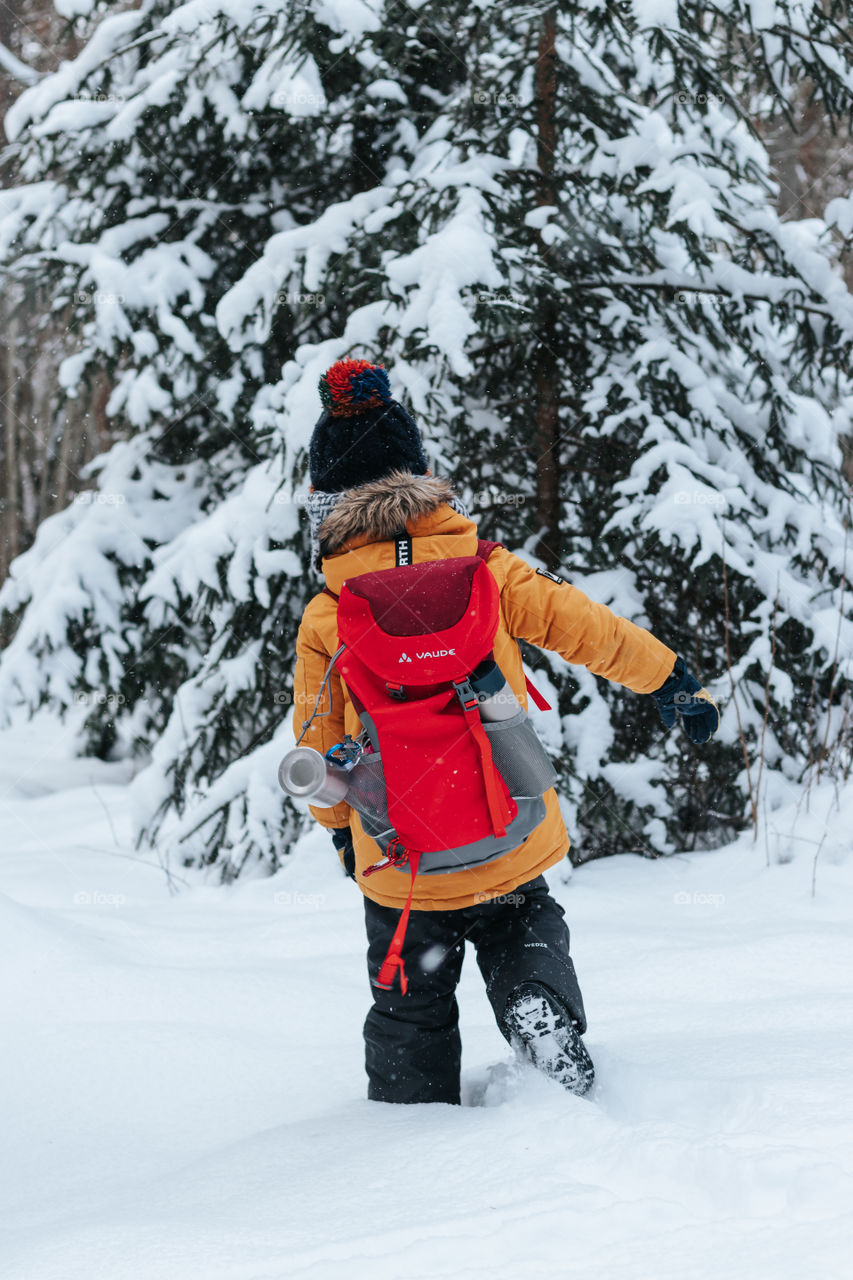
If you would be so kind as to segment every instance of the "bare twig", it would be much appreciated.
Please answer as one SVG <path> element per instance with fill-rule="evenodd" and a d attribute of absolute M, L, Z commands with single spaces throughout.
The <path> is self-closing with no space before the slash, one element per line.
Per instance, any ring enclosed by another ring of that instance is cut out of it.
<path fill-rule="evenodd" d="M 844 615 L 843 610 L 846 580 L 847 553 L 849 533 L 849 522 L 845 528 L 844 561 L 844 570 L 842 574 L 838 622 L 833 660 L 829 686 L 826 726 L 822 751 L 818 760 L 817 779 L 820 780 L 821 766 L 828 753 L 829 736 L 832 718 L 832 693 L 838 666 L 841 627 Z"/>
<path fill-rule="evenodd" d="M 93 792 L 104 811 L 110 828 L 111 834 L 116 845 L 120 844 L 112 819 L 110 812 L 103 799 L 97 790 L 93 782 L 90 781 L 90 785 Z"/>
<path fill-rule="evenodd" d="M 812 871 L 812 877 L 811 896 L 816 897 L 816 874 L 819 855 L 826 838 L 826 833 L 825 833 L 821 840 L 815 853 Z"/>
<path fill-rule="evenodd" d="M 725 645 L 726 661 L 730 682 L 733 703 L 735 710 L 745 764 L 751 811 L 753 820 L 754 836 L 757 840 L 758 828 L 758 814 L 757 797 L 753 788 L 748 750 L 737 698 L 731 662 L 730 645 L 730 622 L 729 599 L 727 583 L 727 568 L 725 552 L 725 539 L 723 536 L 722 556 L 725 617 Z"/>
<path fill-rule="evenodd" d="M 770 680 L 775 661 L 777 636 L 776 622 L 778 606 L 778 577 L 777 580 L 777 593 L 774 602 L 771 626 L 771 652 L 765 680 L 765 699 L 760 740 L 760 748 L 759 765 L 756 786 L 756 802 L 760 796 L 765 757 L 765 737 L 769 711 L 770 693 Z M 767 865 L 770 866 L 769 851 L 769 846 L 767 846 Z M 765 806 L 765 821 L 766 819 L 766 804 Z"/>

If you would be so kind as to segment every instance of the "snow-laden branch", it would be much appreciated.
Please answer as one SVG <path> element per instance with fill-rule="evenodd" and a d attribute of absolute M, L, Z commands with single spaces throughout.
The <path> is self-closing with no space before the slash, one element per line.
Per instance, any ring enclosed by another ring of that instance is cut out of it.
<path fill-rule="evenodd" d="M 853 334 L 853 306 L 846 296 L 843 300 L 845 304 L 843 312 L 829 306 L 803 301 L 794 296 L 795 292 L 804 293 L 808 287 L 798 278 L 776 278 L 765 281 L 757 289 L 754 277 L 748 289 L 726 285 L 716 280 L 705 281 L 691 276 L 676 276 L 666 271 L 643 276 L 625 275 L 613 275 L 601 280 L 589 280 L 574 282 L 573 289 L 611 289 L 623 287 L 654 291 L 672 291 L 677 293 L 714 296 L 735 300 L 754 302 L 765 302 L 771 305 L 785 305 L 835 321 L 846 332 Z M 735 268 L 726 263 L 726 272 L 731 273 Z"/>
<path fill-rule="evenodd" d="M 25 85 L 32 86 L 46 74 L 31 67 L 20 60 L 4 45 L 0 42 L 0 66 L 16 80 Z"/>

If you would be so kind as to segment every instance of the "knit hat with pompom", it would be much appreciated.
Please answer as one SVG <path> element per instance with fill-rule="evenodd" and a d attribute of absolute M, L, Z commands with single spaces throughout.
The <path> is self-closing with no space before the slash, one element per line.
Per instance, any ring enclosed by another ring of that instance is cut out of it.
<path fill-rule="evenodd" d="M 413 474 L 426 474 L 428 466 L 420 433 L 412 417 L 391 395 L 388 376 L 383 365 L 374 365 L 363 359 L 345 359 L 332 365 L 319 381 L 320 398 L 324 408 L 312 435 L 309 451 L 310 480 L 316 491 L 339 492 L 379 479 L 396 469 L 407 469 Z"/>

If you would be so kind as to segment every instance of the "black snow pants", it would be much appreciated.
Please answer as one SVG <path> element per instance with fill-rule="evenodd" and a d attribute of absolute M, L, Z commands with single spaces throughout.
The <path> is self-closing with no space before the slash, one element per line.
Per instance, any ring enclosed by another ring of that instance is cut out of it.
<path fill-rule="evenodd" d="M 460 1103 L 461 1044 L 455 991 L 461 974 L 466 938 L 472 942 L 499 1028 L 508 1039 L 504 1016 L 511 993 L 520 983 L 536 981 L 550 988 L 565 1006 L 581 1034 L 587 1029 L 583 1003 L 569 948 L 569 934 L 562 907 L 552 898 L 542 875 L 506 895 L 468 907 L 443 911 L 411 911 L 403 953 L 409 991 L 402 996 L 397 978 L 390 992 L 373 986 L 400 916 L 399 910 L 382 906 L 365 897 L 369 973 L 374 1001 L 364 1026 L 369 1099 L 401 1103 L 435 1102 Z"/>

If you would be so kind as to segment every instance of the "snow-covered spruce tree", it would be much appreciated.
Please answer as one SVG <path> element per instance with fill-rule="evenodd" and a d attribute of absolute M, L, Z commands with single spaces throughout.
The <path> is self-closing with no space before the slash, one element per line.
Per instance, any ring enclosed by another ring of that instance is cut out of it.
<path fill-rule="evenodd" d="M 563 783 L 589 850 L 646 849 L 713 841 L 739 825 L 759 775 L 756 753 L 775 770 L 773 795 L 802 773 L 817 745 L 834 742 L 842 763 L 851 741 L 828 727 L 825 712 L 833 702 L 848 703 L 850 632 L 845 503 L 836 435 L 850 428 L 849 353 L 853 311 L 826 231 L 818 221 L 783 227 L 772 210 L 766 159 L 734 90 L 749 85 L 751 113 L 777 109 L 804 73 L 821 85 L 835 115 L 851 108 L 850 36 L 840 43 L 836 12 L 767 11 L 767 29 L 752 29 L 739 6 L 672 8 L 672 30 L 644 30 L 628 6 L 587 15 L 567 6 L 540 6 L 540 22 L 531 26 L 529 6 L 503 6 L 469 59 L 473 92 L 453 131 L 513 166 L 496 175 L 502 189 L 484 228 L 501 248 L 507 289 L 483 300 L 475 359 L 480 378 L 462 420 L 484 403 L 499 410 L 494 449 L 470 433 L 458 461 L 463 475 L 470 457 L 486 458 L 499 476 L 523 474 L 528 503 L 504 510 L 498 529 L 554 567 L 563 562 L 592 594 L 652 627 L 726 694 L 735 683 L 720 741 L 701 754 L 662 734 L 653 707 L 551 661 L 561 692 L 569 772 Z M 829 218 L 849 232 L 847 207 L 836 201 Z M 744 770 L 744 744 L 754 765 Z"/>
<path fill-rule="evenodd" d="M 217 862 L 231 876 L 253 855 L 273 865 L 293 837 L 295 814 L 283 804 L 270 763 L 280 748 L 249 758 L 287 719 L 294 629 L 308 590 L 298 503 L 305 441 L 276 433 L 282 364 L 308 341 L 329 343 L 332 361 L 349 312 L 370 298 L 380 256 L 377 237 L 363 234 L 364 255 L 350 273 L 340 261 L 341 287 L 320 294 L 302 281 L 302 270 L 267 294 L 255 320 L 265 337 L 240 351 L 225 343 L 216 310 L 273 236 L 283 234 L 316 270 L 327 265 L 390 192 L 373 192 L 386 164 L 409 164 L 417 132 L 402 108 L 422 119 L 448 91 L 447 39 L 430 26 L 404 57 L 406 6 L 388 6 L 388 24 L 358 0 L 344 4 L 208 5 L 145 4 L 133 12 L 104 16 L 80 57 L 21 99 L 7 121 L 17 143 L 18 187 L 3 194 L 2 249 L 8 272 L 44 280 L 80 337 L 80 353 L 59 371 L 70 396 L 92 368 L 107 368 L 116 385 L 108 410 L 129 435 L 99 464 L 99 491 L 43 526 L 34 548 L 18 560 L 0 601 L 7 610 L 29 606 L 1 671 L 3 701 L 90 703 L 84 746 L 154 752 L 139 784 L 140 819 L 154 832 L 165 812 L 190 815 L 178 829 L 183 857 Z M 303 436 L 318 413 L 314 386 L 304 400 Z M 195 841 L 190 833 L 208 811 L 214 817 Z"/>
<path fill-rule="evenodd" d="M 394 220 L 384 226 L 388 287 L 409 286 L 399 335 L 408 361 L 424 364 L 432 389 L 424 402 L 432 425 L 444 423 L 441 458 L 486 510 L 484 531 L 523 546 L 553 568 L 563 563 L 593 594 L 650 625 L 727 693 L 736 686 L 720 742 L 701 754 L 662 734 L 653 707 L 551 661 L 563 710 L 565 785 L 589 849 L 664 849 L 688 841 L 710 842 L 739 826 L 760 768 L 744 769 L 743 748 L 775 769 L 776 793 L 799 774 L 826 735 L 825 708 L 845 694 L 850 631 L 844 612 L 846 498 L 839 478 L 837 433 L 849 427 L 848 351 L 853 313 L 843 281 L 832 268 L 833 244 L 820 223 L 783 227 L 773 213 L 766 159 L 732 86 L 749 85 L 751 114 L 783 104 L 789 81 L 808 73 L 826 86 L 827 103 L 836 114 L 851 107 L 848 69 L 826 49 L 832 23 L 792 16 L 811 35 L 802 39 L 776 14 L 762 33 L 734 7 L 724 16 L 685 7 L 681 29 L 641 31 L 630 10 L 586 15 L 566 6 L 505 6 L 466 28 L 467 92 L 453 96 L 425 139 L 413 189 L 400 188 L 424 232 L 412 252 L 401 255 Z M 451 258 L 462 312 L 449 303 L 444 267 Z M 846 209 L 837 203 L 830 215 L 843 224 Z"/>
<path fill-rule="evenodd" d="M 747 789 L 739 731 L 780 779 L 797 777 L 847 670 L 835 656 L 851 652 L 843 601 L 845 543 L 835 435 L 850 426 L 846 366 L 853 312 L 822 223 L 780 225 L 772 211 L 766 159 L 734 90 L 749 82 L 753 115 L 778 109 L 793 79 L 809 73 L 834 111 L 850 110 L 850 67 L 836 36 L 843 10 L 780 5 L 757 18 L 746 5 L 633 6 L 307 3 L 239 4 L 151 4 L 103 19 L 80 58 L 20 98 L 12 117 L 22 181 L 3 197 L 2 241 L 9 270 L 53 278 L 55 299 L 80 331 L 80 356 L 61 370 L 70 394 L 90 367 L 106 363 L 117 385 L 111 408 L 130 436 L 102 462 L 99 500 L 48 521 L 2 593 L 7 608 L 30 600 L 19 634 L 0 665 L 4 696 L 67 703 L 80 691 L 113 691 L 125 701 L 92 707 L 91 732 L 154 752 L 137 783 L 140 824 L 186 857 L 233 875 L 248 862 L 275 865 L 299 821 L 275 792 L 274 762 L 289 740 L 287 686 L 299 607 L 315 588 L 297 515 L 320 372 L 344 353 L 382 357 L 423 423 L 436 466 L 454 476 L 488 534 L 523 549 L 657 632 L 703 673 L 735 680 L 719 743 L 701 759 L 663 735 L 646 703 L 544 658 L 563 718 L 557 751 L 571 825 L 582 847 L 657 850 L 718 839 L 741 821 Z M 828 211 L 846 235 L 852 216 L 839 201 Z M 770 716 L 761 718 L 771 650 Z M 720 578 L 726 560 L 729 630 Z"/>

